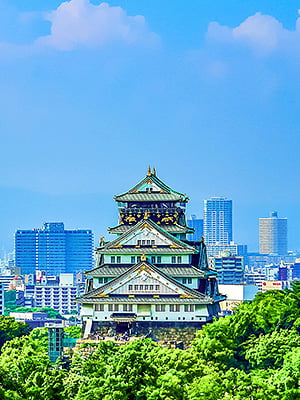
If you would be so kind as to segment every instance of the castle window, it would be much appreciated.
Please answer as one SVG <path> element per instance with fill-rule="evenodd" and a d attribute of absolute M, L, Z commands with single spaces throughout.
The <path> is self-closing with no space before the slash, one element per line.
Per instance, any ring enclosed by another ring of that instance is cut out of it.
<path fill-rule="evenodd" d="M 155 290 L 157 290 L 157 292 L 160 288 L 160 286 L 159 285 L 155 285 Z"/>
<path fill-rule="evenodd" d="M 135 256 L 131 256 L 131 263 L 134 264 L 135 264 Z"/>
<path fill-rule="evenodd" d="M 104 311 L 104 304 L 95 304 L 94 306 L 94 310 L 97 311 Z"/>
<path fill-rule="evenodd" d="M 141 256 L 137 256 L 137 262 L 140 262 L 141 260 Z"/>
<path fill-rule="evenodd" d="M 155 245 L 155 240 L 151 240 L 151 245 Z"/>
<path fill-rule="evenodd" d="M 124 304 L 123 307 L 123 311 L 126 312 L 132 312 L 133 310 L 133 305 L 131 304 Z"/>
<path fill-rule="evenodd" d="M 188 284 L 192 284 L 192 278 L 188 278 Z"/>
<path fill-rule="evenodd" d="M 154 285 L 149 285 L 150 292 L 151 291 L 153 291 L 154 287 Z"/>
<path fill-rule="evenodd" d="M 195 305 L 193 305 L 187 304 L 189 305 L 184 305 L 184 311 L 187 312 L 194 312 L 195 310 Z"/>
<path fill-rule="evenodd" d="M 182 263 L 182 258 L 183 257 L 179 256 L 177 258 L 177 263 L 180 264 Z"/>
<path fill-rule="evenodd" d="M 108 307 L 108 311 L 119 311 L 119 305 L 117 304 L 109 304 Z"/>
<path fill-rule="evenodd" d="M 115 256 L 111 256 L 111 263 L 115 263 Z"/>
<path fill-rule="evenodd" d="M 141 240 L 137 240 L 137 245 L 141 246 L 139 245 L 141 245 Z"/>
<path fill-rule="evenodd" d="M 156 259 L 156 257 L 154 256 L 151 257 L 151 262 L 154 263 L 155 263 Z"/>
<path fill-rule="evenodd" d="M 158 312 L 165 312 L 165 305 L 163 304 L 156 304 L 155 307 L 155 311 Z"/>
<path fill-rule="evenodd" d="M 187 278 L 182 278 L 182 283 L 185 284 L 187 283 Z"/>
<path fill-rule="evenodd" d="M 98 278 L 98 283 L 102 284 L 103 282 L 103 277 L 99 277 L 101 278 Z"/>
<path fill-rule="evenodd" d="M 147 241 L 143 240 L 142 241 L 142 245 L 145 245 L 145 242 Z"/>
<path fill-rule="evenodd" d="M 170 305 L 170 312 L 180 312 L 180 305 Z"/>
<path fill-rule="evenodd" d="M 177 257 L 173 256 L 171 258 L 171 263 L 174 264 L 176 263 L 176 258 Z"/>
<path fill-rule="evenodd" d="M 117 256 L 117 263 L 121 263 L 121 257 L 119 256 Z"/>
<path fill-rule="evenodd" d="M 128 287 L 129 291 L 133 290 L 133 285 L 129 285 Z"/>
<path fill-rule="evenodd" d="M 160 264 L 161 262 L 161 256 L 158 256 L 157 259 L 157 263 Z"/>

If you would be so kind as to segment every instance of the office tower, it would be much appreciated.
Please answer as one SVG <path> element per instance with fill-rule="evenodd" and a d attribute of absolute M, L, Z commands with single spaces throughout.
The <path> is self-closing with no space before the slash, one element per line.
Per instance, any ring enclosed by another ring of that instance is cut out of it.
<path fill-rule="evenodd" d="M 243 257 L 229 255 L 231 254 L 229 252 L 227 255 L 225 251 L 220 257 L 215 257 L 211 259 L 211 266 L 217 271 L 218 275 L 218 280 L 219 284 L 243 284 L 244 280 L 244 270 Z"/>
<path fill-rule="evenodd" d="M 0 282 L 0 315 L 3 315 L 4 313 L 4 288 L 2 284 Z"/>
<path fill-rule="evenodd" d="M 193 241 L 199 241 L 201 240 L 201 236 L 203 236 L 203 219 L 198 219 L 197 220 L 196 215 L 191 215 L 190 219 L 188 219 L 187 223 L 189 227 L 194 229 L 194 233 L 188 235 L 188 240 Z"/>
<path fill-rule="evenodd" d="M 229 244 L 232 240 L 232 200 L 228 200 L 222 197 L 211 197 L 213 198 L 204 201 L 204 235 L 205 241 L 207 245 L 212 245 L 216 244 L 225 245 Z"/>
<path fill-rule="evenodd" d="M 287 218 L 279 218 L 278 213 L 274 211 L 275 212 L 271 212 L 270 217 L 264 218 L 259 218 L 259 246 L 260 254 L 266 254 L 283 255 L 287 254 Z"/>
<path fill-rule="evenodd" d="M 73 273 L 87 269 L 92 268 L 93 262 L 93 235 L 91 230 L 65 230 L 62 222 L 57 223 L 45 223 L 42 229 L 24 230 L 17 230 L 15 236 L 15 249 L 16 267 L 20 267 L 22 274 L 35 274 L 36 270 L 46 271 L 46 275 L 57 275 L 61 273 Z"/>

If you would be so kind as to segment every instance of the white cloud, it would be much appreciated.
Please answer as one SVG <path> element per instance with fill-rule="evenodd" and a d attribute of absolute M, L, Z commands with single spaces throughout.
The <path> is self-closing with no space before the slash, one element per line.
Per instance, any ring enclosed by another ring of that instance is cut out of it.
<path fill-rule="evenodd" d="M 295 30 L 291 30 L 285 29 L 281 23 L 275 18 L 273 16 L 257 13 L 254 15 L 249 17 L 238 26 L 234 28 L 220 25 L 218 22 L 214 22 L 210 23 L 208 28 L 207 37 L 214 40 L 223 42 L 245 44 L 249 46 L 257 53 L 261 55 L 267 55 L 279 49 L 283 49 L 286 51 L 300 45 L 300 18 L 297 19 Z"/>
<path fill-rule="evenodd" d="M 99 47 L 114 42 L 119 42 L 127 44 L 135 44 L 140 43 L 150 45 L 156 43 L 158 39 L 157 35 L 149 31 L 144 17 L 140 15 L 132 16 L 128 16 L 124 10 L 120 7 L 111 7 L 106 3 L 102 3 L 98 5 L 93 5 L 87 0 L 70 0 L 62 3 L 57 9 L 46 15 L 46 19 L 51 22 L 51 31 L 50 35 L 41 37 L 35 42 L 39 45 L 50 46 L 60 50 L 71 50 L 79 46 L 84 47 Z"/>

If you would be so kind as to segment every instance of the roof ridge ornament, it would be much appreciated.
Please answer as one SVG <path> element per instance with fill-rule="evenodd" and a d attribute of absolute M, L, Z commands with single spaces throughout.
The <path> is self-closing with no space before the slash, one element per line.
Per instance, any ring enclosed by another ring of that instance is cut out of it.
<path fill-rule="evenodd" d="M 151 176 L 152 174 L 150 165 L 149 164 L 148 169 L 147 176 Z"/>
<path fill-rule="evenodd" d="M 144 214 L 144 218 L 142 219 L 147 219 L 145 220 L 149 219 L 150 213 L 149 209 L 148 211 L 147 209 Z"/>
<path fill-rule="evenodd" d="M 100 237 L 100 241 L 99 244 L 101 248 L 104 244 L 105 243 L 104 240 L 105 237 L 103 236 Z"/>
<path fill-rule="evenodd" d="M 153 172 L 152 173 L 155 177 L 156 175 L 156 169 L 157 168 L 153 167 Z"/>

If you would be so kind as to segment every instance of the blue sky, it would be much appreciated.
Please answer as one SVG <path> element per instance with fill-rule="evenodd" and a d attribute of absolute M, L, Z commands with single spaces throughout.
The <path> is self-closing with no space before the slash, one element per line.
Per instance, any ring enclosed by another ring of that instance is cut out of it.
<path fill-rule="evenodd" d="M 300 167 L 299 147 L 300 29 L 299 1 L 207 1 L 131 0 L 102 2 L 93 0 L 47 1 L 0 0 L 0 130 L 2 149 L 0 161 L 0 199 L 1 205 L 0 248 L 12 250 L 14 231 L 19 228 L 28 229 L 41 226 L 44 221 L 64 221 L 67 228 L 91 228 L 95 233 L 95 241 L 117 222 L 116 208 L 111 196 L 126 190 L 143 177 L 149 164 L 156 167 L 159 176 L 176 189 L 187 193 L 191 198 L 188 214 L 202 215 L 203 199 L 213 196 L 224 196 L 234 200 L 234 238 L 236 242 L 249 244 L 250 250 L 256 251 L 258 239 L 258 218 L 265 216 L 272 210 L 278 210 L 280 216 L 289 217 L 289 249 L 300 249 L 299 171 Z"/>

